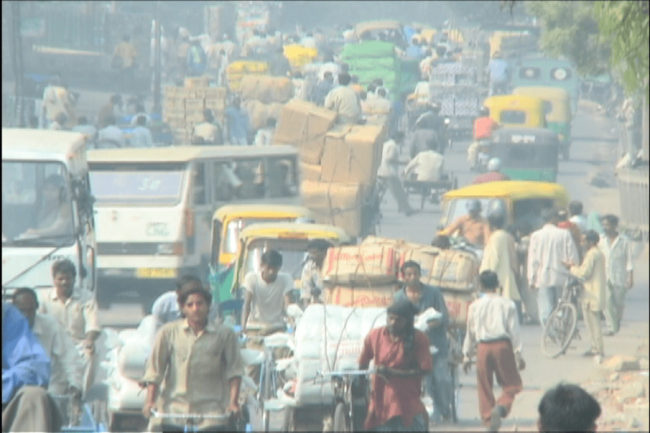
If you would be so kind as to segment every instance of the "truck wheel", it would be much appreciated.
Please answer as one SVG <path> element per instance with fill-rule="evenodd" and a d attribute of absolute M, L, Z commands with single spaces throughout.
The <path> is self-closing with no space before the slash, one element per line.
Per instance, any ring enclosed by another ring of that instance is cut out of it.
<path fill-rule="evenodd" d="M 348 414 L 344 403 L 340 402 L 336 406 L 334 414 L 333 423 L 333 428 L 334 432 L 350 432 Z"/>

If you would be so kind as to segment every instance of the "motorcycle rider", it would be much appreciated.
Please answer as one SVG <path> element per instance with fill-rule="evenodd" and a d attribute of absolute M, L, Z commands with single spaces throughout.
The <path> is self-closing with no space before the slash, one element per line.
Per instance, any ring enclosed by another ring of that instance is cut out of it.
<path fill-rule="evenodd" d="M 468 148 L 467 153 L 468 162 L 471 169 L 475 169 L 478 163 L 479 151 L 480 147 L 487 141 L 491 139 L 493 130 L 499 127 L 499 124 L 491 118 L 489 108 L 485 107 L 482 107 L 479 112 L 479 116 L 474 120 L 473 131 L 473 136 L 474 140 Z"/>

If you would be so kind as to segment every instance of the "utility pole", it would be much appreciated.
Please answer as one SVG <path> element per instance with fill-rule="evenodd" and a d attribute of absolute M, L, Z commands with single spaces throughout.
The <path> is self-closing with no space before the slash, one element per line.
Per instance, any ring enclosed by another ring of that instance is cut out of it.
<path fill-rule="evenodd" d="M 23 95 L 23 71 L 24 73 L 23 63 L 22 40 L 21 31 L 20 2 L 11 2 L 12 10 L 12 51 L 14 75 L 15 104 L 14 119 L 16 125 L 21 127 L 25 125 Z"/>
<path fill-rule="evenodd" d="M 161 28 L 159 14 L 159 2 L 155 0 L 154 5 L 155 29 L 154 58 L 154 69 L 153 92 L 153 112 L 162 114 L 161 107 Z"/>

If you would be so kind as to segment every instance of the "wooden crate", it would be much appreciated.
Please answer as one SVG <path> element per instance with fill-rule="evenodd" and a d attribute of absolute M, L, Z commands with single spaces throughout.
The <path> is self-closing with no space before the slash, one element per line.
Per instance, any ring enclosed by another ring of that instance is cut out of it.
<path fill-rule="evenodd" d="M 186 113 L 197 112 L 202 112 L 205 107 L 205 100 L 203 99 L 186 99 L 185 102 L 185 109 Z"/>

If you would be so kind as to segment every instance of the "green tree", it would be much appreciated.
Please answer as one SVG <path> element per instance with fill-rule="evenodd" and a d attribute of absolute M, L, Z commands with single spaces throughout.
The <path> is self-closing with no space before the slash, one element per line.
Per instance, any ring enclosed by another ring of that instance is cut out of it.
<path fill-rule="evenodd" d="M 611 52 L 610 63 L 614 74 L 623 85 L 627 94 L 634 94 L 642 91 L 645 96 L 648 92 L 649 50 L 649 1 L 600 1 L 593 5 L 594 15 L 597 20 L 602 40 L 611 46 Z"/>
<path fill-rule="evenodd" d="M 583 1 L 572 2 L 564 1 L 537 1 L 533 2 L 525 2 L 528 12 L 539 19 L 542 29 L 540 44 L 541 50 L 551 56 L 565 57 L 574 63 L 580 75 L 596 75 L 605 72 L 608 68 L 608 62 L 610 49 L 607 42 L 600 38 L 599 27 L 594 15 L 593 2 Z"/>

